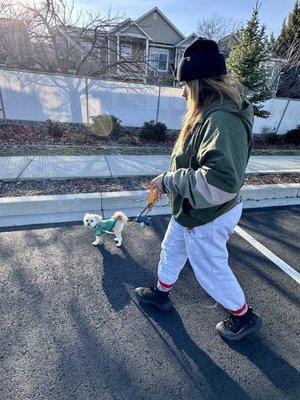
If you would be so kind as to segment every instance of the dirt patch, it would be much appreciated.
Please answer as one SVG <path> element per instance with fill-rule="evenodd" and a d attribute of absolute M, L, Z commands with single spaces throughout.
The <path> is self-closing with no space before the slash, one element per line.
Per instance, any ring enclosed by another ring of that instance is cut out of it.
<path fill-rule="evenodd" d="M 103 192 L 121 191 L 132 190 L 144 190 L 148 189 L 151 180 L 154 176 L 149 176 L 145 177 L 116 178 L 100 179 L 83 179 L 56 181 L 50 180 L 38 181 L 0 182 L 0 197 L 25 196 L 43 195 L 64 194 L 86 193 Z M 300 183 L 300 174 L 263 174 L 259 175 L 247 175 L 245 183 L 247 185 L 275 184 L 282 183 Z"/>
<path fill-rule="evenodd" d="M 140 133 L 140 128 L 130 127 L 125 127 L 119 137 L 114 139 L 107 137 L 99 137 L 93 134 L 90 127 L 87 124 L 55 123 L 55 129 L 50 120 L 43 122 L 21 121 L 9 121 L 0 123 L 0 144 L 5 145 L 76 145 L 97 146 L 101 147 L 119 145 L 117 140 L 122 140 L 122 145 L 125 145 L 124 138 L 129 137 L 134 137 L 138 138 L 137 145 L 146 147 L 159 146 L 163 147 L 172 146 L 177 136 L 178 132 L 173 130 L 168 130 L 167 139 L 163 143 L 159 143 L 152 141 L 144 140 Z"/>
<path fill-rule="evenodd" d="M 81 154 L 97 154 L 107 149 L 107 154 L 111 154 L 109 148 L 115 147 L 132 148 L 130 155 L 136 149 L 137 154 L 149 154 L 147 150 L 155 147 L 154 154 L 158 148 L 171 150 L 175 141 L 178 136 L 179 130 L 167 130 L 167 139 L 162 143 L 146 140 L 141 136 L 141 128 L 135 127 L 124 127 L 119 138 L 115 139 L 98 137 L 93 134 L 88 124 L 60 123 L 48 121 L 43 122 L 23 121 L 14 121 L 10 120 L 5 122 L 0 122 L 0 155 L 23 155 L 22 150 L 25 155 L 46 154 L 64 154 L 69 151 L 66 147 L 75 146 L 74 155 L 78 152 Z M 279 151 L 300 149 L 300 147 L 294 144 L 282 143 L 266 143 L 261 135 L 255 135 L 253 142 L 253 150 L 259 149 L 267 152 L 261 154 L 278 154 Z M 36 146 L 40 146 L 40 153 L 36 153 Z M 12 154 L 15 149 L 16 154 Z M 80 151 L 77 147 L 81 147 Z M 7 154 L 3 154 L 6 150 Z M 119 139 L 122 143 L 118 142 Z"/>

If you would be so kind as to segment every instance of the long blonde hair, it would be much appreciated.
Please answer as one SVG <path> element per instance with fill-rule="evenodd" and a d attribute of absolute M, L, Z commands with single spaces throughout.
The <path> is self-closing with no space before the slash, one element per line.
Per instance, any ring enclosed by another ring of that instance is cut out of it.
<path fill-rule="evenodd" d="M 224 97 L 231 99 L 241 108 L 242 106 L 244 90 L 243 87 L 236 78 L 230 75 L 223 75 L 217 78 L 211 78 L 199 79 L 185 82 L 188 88 L 187 103 L 187 111 L 184 116 L 183 121 L 183 125 L 178 140 L 178 145 L 181 150 L 186 138 L 193 129 L 202 116 L 203 110 L 213 102 L 217 100 L 223 101 Z"/>

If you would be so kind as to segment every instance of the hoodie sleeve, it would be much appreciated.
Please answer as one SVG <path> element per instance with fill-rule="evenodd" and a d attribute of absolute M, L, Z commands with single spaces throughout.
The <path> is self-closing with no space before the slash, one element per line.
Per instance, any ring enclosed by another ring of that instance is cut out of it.
<path fill-rule="evenodd" d="M 223 204 L 233 199 L 237 194 L 242 186 L 246 167 L 249 156 L 249 149 L 246 129 L 238 116 L 224 111 L 218 111 L 211 114 L 205 123 L 202 128 L 205 132 L 199 149 L 197 153 L 197 158 L 200 168 L 195 171 L 191 168 L 183 168 L 179 169 L 174 172 L 167 172 L 164 177 L 164 184 L 166 191 L 175 194 L 179 194 L 184 198 L 188 199 L 193 208 L 206 208 Z"/>

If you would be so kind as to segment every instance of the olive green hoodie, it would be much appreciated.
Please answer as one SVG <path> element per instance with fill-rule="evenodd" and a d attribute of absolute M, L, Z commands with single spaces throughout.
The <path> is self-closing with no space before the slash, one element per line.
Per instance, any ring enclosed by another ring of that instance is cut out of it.
<path fill-rule="evenodd" d="M 172 214 L 178 223 L 186 227 L 194 227 L 208 223 L 229 210 L 240 202 L 239 191 L 243 184 L 247 164 L 249 159 L 252 142 L 253 110 L 251 104 L 245 100 L 241 109 L 231 100 L 225 99 L 221 101 L 216 101 L 204 110 L 202 118 L 185 140 L 182 151 L 178 147 L 178 142 L 175 143 L 171 157 L 169 171 L 164 174 L 163 185 L 168 195 Z"/>

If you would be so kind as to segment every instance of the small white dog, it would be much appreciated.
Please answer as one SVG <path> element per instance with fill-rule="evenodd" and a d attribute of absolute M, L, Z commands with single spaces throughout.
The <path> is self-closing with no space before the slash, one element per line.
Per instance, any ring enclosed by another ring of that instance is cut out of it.
<path fill-rule="evenodd" d="M 96 238 L 92 245 L 96 246 L 102 242 L 102 235 L 106 233 L 114 234 L 116 237 L 113 239 L 117 242 L 116 246 L 120 247 L 122 243 L 122 237 L 121 233 L 128 221 L 127 217 L 122 211 L 118 211 L 109 219 L 103 219 L 100 215 L 94 214 L 86 213 L 83 220 L 85 227 L 91 227 L 94 234 Z"/>

